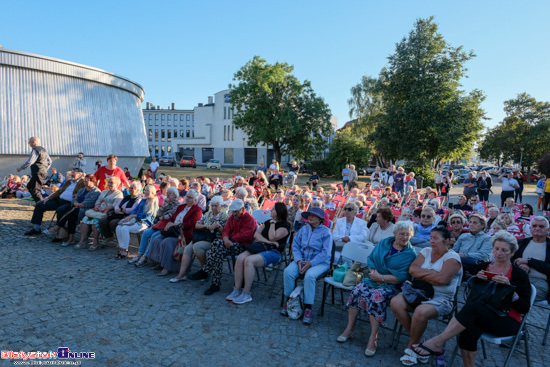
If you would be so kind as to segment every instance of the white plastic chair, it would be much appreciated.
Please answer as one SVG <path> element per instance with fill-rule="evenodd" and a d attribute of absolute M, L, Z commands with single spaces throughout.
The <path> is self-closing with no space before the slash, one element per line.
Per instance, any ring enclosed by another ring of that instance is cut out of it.
<path fill-rule="evenodd" d="M 374 247 L 373 245 L 367 243 L 353 242 L 349 242 L 344 245 L 341 253 L 340 258 L 345 258 L 350 260 L 354 262 L 357 261 L 361 262 L 363 264 L 367 264 L 367 259 L 371 252 L 373 251 Z M 323 301 L 319 313 L 320 317 L 324 315 L 324 310 L 327 294 L 327 290 L 332 287 L 334 292 L 336 288 L 342 290 L 351 291 L 355 286 L 344 286 L 342 282 L 335 281 L 333 276 L 324 278 L 323 295 Z M 334 304 L 334 296 L 332 301 Z"/>
<path fill-rule="evenodd" d="M 257 210 L 252 213 L 253 218 L 256 220 L 258 225 L 262 224 L 266 221 L 270 219 L 271 219 L 271 211 L 269 210 Z"/>
<path fill-rule="evenodd" d="M 507 367 L 519 341 L 523 340 L 525 344 L 525 351 L 519 351 L 526 356 L 527 366 L 531 367 L 530 359 L 528 341 L 528 333 L 525 327 L 526 321 L 529 313 L 534 304 L 536 296 L 536 289 L 532 284 L 531 286 L 532 293 L 530 300 L 531 308 L 523 317 L 518 331 L 515 335 L 499 337 L 486 333 L 482 334 L 480 339 L 484 358 L 487 358 L 485 346 L 485 342 L 500 345 L 506 344 L 507 346 L 511 341 L 511 345 L 503 367 Z M 452 366 L 458 350 L 458 343 L 457 343 L 450 361 L 449 366 Z"/>

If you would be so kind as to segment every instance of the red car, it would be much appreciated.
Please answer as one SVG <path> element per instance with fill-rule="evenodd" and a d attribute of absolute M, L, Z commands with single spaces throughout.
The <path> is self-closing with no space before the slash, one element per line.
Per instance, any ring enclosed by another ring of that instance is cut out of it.
<path fill-rule="evenodd" d="M 196 161 L 194 157 L 192 156 L 182 156 L 181 160 L 180 161 L 180 167 L 189 167 L 196 168 Z"/>
<path fill-rule="evenodd" d="M 540 177 L 537 173 L 533 172 L 532 172 L 530 177 L 530 181 L 532 182 L 536 182 L 538 181 Z M 524 171 L 524 173 L 522 173 L 523 179 L 525 181 L 527 181 L 527 175 Z"/>

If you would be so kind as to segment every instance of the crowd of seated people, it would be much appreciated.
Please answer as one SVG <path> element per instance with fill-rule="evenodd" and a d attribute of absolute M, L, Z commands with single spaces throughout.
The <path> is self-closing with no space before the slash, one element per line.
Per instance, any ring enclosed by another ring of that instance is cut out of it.
<path fill-rule="evenodd" d="M 65 233 L 63 240 L 58 236 L 52 241 L 94 251 L 103 244 L 115 241 L 118 247 L 117 260 L 128 256 L 132 233 L 140 233 L 138 253 L 127 262 L 141 268 L 150 264 L 160 277 L 171 274 L 170 283 L 179 283 L 188 280 L 211 280 L 204 294 L 211 295 L 221 290 L 223 267 L 228 258 L 233 262 L 233 291 L 224 298 L 236 304 L 252 302 L 252 288 L 257 268 L 280 265 L 285 255 L 291 260 L 283 272 L 283 292 L 286 300 L 296 288 L 298 279 L 303 282 L 304 324 L 312 324 L 317 280 L 331 269 L 336 261 L 335 253 L 351 243 L 365 243 L 375 248 L 366 261 L 369 268 L 363 281 L 352 290 L 348 300 L 348 325 L 337 340 L 344 343 L 353 335 L 357 317 L 362 309 L 369 317 L 371 330 L 364 354 L 370 357 L 376 353 L 379 329 L 385 325 L 388 306 L 410 336 L 400 362 L 405 365 L 413 365 L 439 353 L 446 338 L 459 335 L 461 351 L 467 362 L 475 355 L 475 346 L 466 338 L 477 338 L 487 325 L 474 325 L 467 317 L 481 310 L 465 308 L 441 335 L 420 344 L 429 320 L 449 314 L 457 287 L 465 276 L 483 277 L 484 270 L 504 269 L 507 263 L 513 264 L 512 275 L 504 274 L 500 281 L 522 284 L 527 280 L 537 288 L 537 300 L 549 300 L 550 253 L 549 226 L 546 217 L 536 216 L 530 204 L 515 205 L 512 197 L 507 197 L 503 208 L 460 195 L 455 205 L 444 206 L 446 198 L 435 190 L 416 190 L 414 176 L 394 168 L 394 175 L 403 185 L 402 189 L 383 185 L 389 178 L 382 174 L 374 175 L 379 184 L 355 185 L 347 194 L 341 184 L 326 191 L 317 183 L 309 185 L 316 191 L 296 186 L 289 176 L 285 182 L 269 182 L 261 170 L 244 177 L 229 179 L 198 177 L 176 178 L 160 174 L 157 179 L 148 176 L 144 181 L 127 179 L 125 184 L 117 173 L 116 156 L 109 156 L 107 169 L 99 168 L 100 173 L 84 175 L 80 169 L 74 168 L 56 191 L 35 205 L 29 235 Z M 434 289 L 434 297 L 418 304 L 411 303 L 405 289 L 413 278 L 429 284 Z M 56 226 L 42 232 L 41 227 L 45 211 L 56 211 Z M 517 316 L 527 311 L 528 292 L 517 292 Z M 17 192 L 18 177 L 9 177 L 1 192 Z M 258 223 L 253 214 L 262 209 L 269 212 L 270 218 Z M 515 316 L 500 329 L 504 333 L 514 329 L 518 320 Z M 195 257 L 200 269 L 190 273 Z M 76 244 L 75 233 L 80 223 L 80 239 Z M 288 315 L 285 301 L 280 314 Z M 438 189 L 446 187 L 443 176 Z M 90 232 L 94 235 L 90 245 L 87 238 Z"/>

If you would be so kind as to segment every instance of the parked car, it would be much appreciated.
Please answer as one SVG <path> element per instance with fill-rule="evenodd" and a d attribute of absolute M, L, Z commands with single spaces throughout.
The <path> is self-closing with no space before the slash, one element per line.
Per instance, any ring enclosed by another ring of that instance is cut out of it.
<path fill-rule="evenodd" d="M 180 161 L 180 167 L 189 167 L 196 168 L 196 161 L 194 157 L 192 156 L 182 156 L 181 160 Z"/>
<path fill-rule="evenodd" d="M 532 170 L 529 181 L 533 182 L 537 182 L 539 180 L 540 176 L 536 170 Z M 527 172 L 522 172 L 523 180 L 526 181 L 527 181 Z"/>
<path fill-rule="evenodd" d="M 469 169 L 459 169 L 459 172 L 456 178 L 458 182 L 462 182 L 467 178 L 469 173 L 471 172 L 475 172 L 474 173 L 476 172 Z"/>
<path fill-rule="evenodd" d="M 173 167 L 177 166 L 177 163 L 174 157 L 172 156 L 163 156 L 158 160 L 159 166 L 173 166 Z"/>
<path fill-rule="evenodd" d="M 211 159 L 207 162 L 207 169 L 216 169 L 221 170 L 221 164 L 219 160 Z"/>

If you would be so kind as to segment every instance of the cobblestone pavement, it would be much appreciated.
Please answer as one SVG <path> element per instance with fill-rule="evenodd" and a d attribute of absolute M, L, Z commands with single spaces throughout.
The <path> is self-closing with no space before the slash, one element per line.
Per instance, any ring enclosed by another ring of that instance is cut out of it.
<path fill-rule="evenodd" d="M 29 221 L 33 208 L 31 202 L 20 200 L 1 200 L 0 205 L 0 253 L 3 280 L 0 286 L 0 350 L 25 351 L 56 351 L 58 347 L 68 347 L 74 352 L 96 352 L 95 361 L 83 361 L 81 365 L 116 366 L 237 366 L 362 366 L 366 365 L 397 366 L 407 338 L 403 337 L 397 351 L 388 348 L 391 332 L 385 329 L 380 332 L 378 352 L 370 359 L 363 355 L 370 328 L 366 322 L 358 322 L 356 336 L 347 343 L 339 344 L 335 340 L 346 325 L 347 312 L 335 306 L 328 306 L 324 317 L 315 317 L 313 326 L 279 316 L 282 276 L 279 272 L 274 288 L 267 284 L 254 284 L 252 294 L 254 302 L 239 306 L 227 302 L 223 299 L 232 290 L 232 278 L 226 266 L 222 290 L 210 297 L 202 295 L 209 283 L 188 281 L 174 284 L 168 282 L 169 277 L 159 277 L 148 267 L 139 269 L 114 258 L 116 250 L 112 247 L 93 252 L 59 247 L 43 235 L 27 239 L 22 234 L 30 228 Z M 532 366 L 550 365 L 546 347 L 541 346 L 542 332 L 530 327 Z M 483 366 L 502 366 L 506 350 L 490 347 L 488 359 L 483 362 Z M 542 326 L 547 321 L 547 312 L 535 309 L 530 320 Z M 433 321 L 425 335 L 431 336 L 444 326 Z M 513 366 L 524 365 L 524 357 L 520 355 L 511 362 Z M 319 282 L 315 313 L 320 303 L 322 288 Z M 449 354 L 455 344 L 452 340 L 447 349 Z M 0 360 L 3 365 L 13 365 L 10 361 Z M 390 316 L 388 325 L 393 326 L 394 318 Z M 271 271 L 269 281 L 275 275 Z"/>

